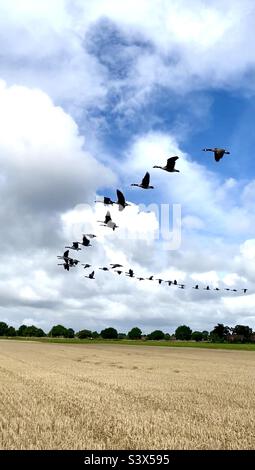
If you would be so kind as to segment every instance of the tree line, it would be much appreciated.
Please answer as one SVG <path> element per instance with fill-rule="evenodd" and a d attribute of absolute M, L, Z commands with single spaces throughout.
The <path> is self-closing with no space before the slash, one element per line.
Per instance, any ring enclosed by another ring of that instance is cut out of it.
<path fill-rule="evenodd" d="M 219 343 L 224 342 L 229 342 L 244 343 L 255 342 L 255 334 L 249 326 L 243 325 L 237 325 L 233 327 L 229 327 L 218 323 L 211 332 L 205 330 L 201 331 L 193 331 L 188 325 L 182 325 L 178 326 L 173 334 L 165 333 L 160 330 L 153 330 L 150 334 L 144 335 L 139 327 L 134 327 L 127 333 L 119 333 L 116 329 L 111 327 L 104 329 L 100 332 L 84 329 L 76 332 L 71 328 L 67 328 L 62 325 L 54 325 L 47 334 L 41 329 L 33 325 L 29 326 L 25 325 L 21 325 L 18 329 L 8 325 L 4 322 L 0 322 L 0 337 L 41 337 L 64 338 L 93 339 L 101 338 L 106 339 L 155 340 L 166 340 L 203 341 L 215 342 Z"/>

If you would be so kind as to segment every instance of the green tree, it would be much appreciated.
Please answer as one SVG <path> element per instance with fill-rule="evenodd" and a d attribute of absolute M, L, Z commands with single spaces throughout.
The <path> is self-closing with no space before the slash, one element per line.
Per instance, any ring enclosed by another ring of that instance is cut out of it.
<path fill-rule="evenodd" d="M 202 333 L 204 342 L 205 341 L 207 341 L 209 336 L 209 332 L 207 330 L 203 330 Z"/>
<path fill-rule="evenodd" d="M 118 333 L 116 329 L 111 327 L 110 327 L 101 331 L 100 335 L 105 339 L 117 339 L 118 337 Z"/>
<path fill-rule="evenodd" d="M 85 329 L 80 331 L 79 331 L 76 336 L 80 339 L 82 339 L 91 338 L 92 336 L 92 332 L 89 330 Z"/>
<path fill-rule="evenodd" d="M 16 331 L 14 327 L 10 326 L 9 327 L 7 331 L 7 335 L 8 337 L 12 337 L 16 336 Z"/>
<path fill-rule="evenodd" d="M 48 335 L 48 336 L 55 337 L 66 337 L 67 331 L 67 329 L 62 325 L 56 325 L 54 326 L 53 326 Z"/>
<path fill-rule="evenodd" d="M 0 336 L 6 336 L 7 334 L 8 329 L 8 325 L 4 322 L 0 322 Z"/>
<path fill-rule="evenodd" d="M 23 337 L 27 336 L 27 327 L 28 329 L 27 325 L 23 325 L 25 324 L 21 325 L 17 331 L 17 336 L 19 336 Z"/>
<path fill-rule="evenodd" d="M 175 336 L 177 340 L 190 340 L 191 338 L 192 331 L 189 326 L 184 325 L 180 325 L 175 331 Z"/>
<path fill-rule="evenodd" d="M 203 337 L 203 336 L 202 332 L 197 331 L 193 331 L 195 332 L 192 332 L 191 339 L 196 341 L 197 342 L 202 341 Z"/>
<path fill-rule="evenodd" d="M 233 329 L 232 333 L 234 337 L 239 338 L 237 339 L 241 342 L 249 342 L 250 338 L 252 334 L 252 329 L 248 326 L 240 325 L 236 325 Z"/>
<path fill-rule="evenodd" d="M 134 340 L 141 339 L 142 333 L 141 329 L 137 327 L 135 327 L 131 329 L 128 333 L 128 338 L 132 340 Z"/>
<path fill-rule="evenodd" d="M 94 339 L 99 338 L 100 334 L 96 331 L 95 331 L 93 332 L 92 333 L 92 338 Z"/>
<path fill-rule="evenodd" d="M 67 328 L 64 336 L 66 337 L 64 338 L 74 338 L 75 333 L 73 329 L 72 328 L 68 328 L 68 330 Z"/>
<path fill-rule="evenodd" d="M 224 324 L 217 324 L 214 328 L 210 333 L 210 338 L 212 342 L 222 342 L 226 341 L 227 337 L 230 333 L 230 328 L 227 326 L 222 325 Z"/>
<path fill-rule="evenodd" d="M 167 333 L 164 335 L 164 339 L 168 341 L 172 338 L 171 337 L 169 333 Z"/>
<path fill-rule="evenodd" d="M 148 339 L 151 340 L 160 340 L 164 339 L 164 333 L 160 330 L 156 330 L 152 332 L 148 335 Z"/>

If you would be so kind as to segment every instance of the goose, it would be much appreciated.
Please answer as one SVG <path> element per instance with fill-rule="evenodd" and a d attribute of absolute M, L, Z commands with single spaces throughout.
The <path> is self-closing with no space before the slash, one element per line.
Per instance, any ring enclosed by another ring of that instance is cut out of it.
<path fill-rule="evenodd" d="M 117 189 L 116 191 L 117 195 L 117 199 L 116 204 L 120 205 L 119 206 L 119 210 L 121 211 L 125 209 L 124 208 L 127 206 L 130 206 L 130 204 L 127 204 L 125 200 L 124 194 L 119 190 Z"/>
<path fill-rule="evenodd" d="M 109 268 L 105 267 L 99 267 L 98 269 L 105 271 L 109 271 Z"/>
<path fill-rule="evenodd" d="M 81 266 L 84 266 L 84 269 L 91 267 L 91 265 L 89 264 L 81 264 Z"/>
<path fill-rule="evenodd" d="M 119 267 L 123 267 L 123 265 L 115 263 L 116 264 L 110 263 L 111 269 L 114 269 Z"/>
<path fill-rule="evenodd" d="M 118 270 L 114 271 L 119 274 L 117 275 L 119 275 L 123 272 L 119 270 Z"/>
<path fill-rule="evenodd" d="M 58 262 L 58 266 L 63 266 L 65 270 L 68 270 L 69 272 L 69 266 L 68 262 L 66 263 L 61 263 L 59 264 Z"/>
<path fill-rule="evenodd" d="M 57 256 L 58 259 L 68 260 L 69 258 L 69 250 L 66 250 L 62 256 Z"/>
<path fill-rule="evenodd" d="M 198 287 L 200 286 L 196 285 L 192 288 L 198 290 L 200 288 Z"/>
<path fill-rule="evenodd" d="M 173 281 L 163 281 L 169 284 L 167 285 L 170 286 L 171 286 L 172 282 Z"/>
<path fill-rule="evenodd" d="M 219 291 L 220 290 L 217 286 L 214 290 Z"/>
<path fill-rule="evenodd" d="M 237 292 L 237 289 L 230 289 L 234 292 Z"/>
<path fill-rule="evenodd" d="M 154 275 L 153 277 L 153 275 L 148 278 L 147 279 L 147 280 L 151 280 L 149 281 L 153 280 Z"/>
<path fill-rule="evenodd" d="M 140 281 L 145 279 L 142 277 L 137 277 L 137 279 Z"/>
<path fill-rule="evenodd" d="M 94 271 L 93 271 L 87 276 L 83 276 L 90 279 L 95 279 L 94 275 Z"/>
<path fill-rule="evenodd" d="M 146 172 L 146 173 L 140 184 L 131 184 L 131 186 L 134 186 L 139 187 L 145 189 L 154 189 L 154 187 L 149 185 L 150 181 L 150 176 L 149 172 Z"/>
<path fill-rule="evenodd" d="M 113 202 L 109 197 L 105 197 L 104 196 L 103 201 L 94 201 L 97 203 L 103 203 L 105 205 L 112 205 L 114 204 L 114 200 Z"/>
<path fill-rule="evenodd" d="M 184 284 L 180 284 L 179 287 L 179 288 L 184 289 L 185 287 L 185 285 Z"/>
<path fill-rule="evenodd" d="M 131 269 L 129 269 L 129 271 L 125 273 L 126 275 L 130 277 L 134 277 L 134 271 Z"/>
<path fill-rule="evenodd" d="M 167 159 L 167 163 L 165 167 L 159 166 L 153 166 L 153 168 L 159 168 L 168 172 L 179 172 L 179 170 L 174 169 L 176 161 L 179 157 L 178 156 L 174 156 Z"/>
<path fill-rule="evenodd" d="M 71 242 L 73 243 L 72 246 L 65 246 L 65 248 L 67 248 L 72 249 L 78 251 L 82 249 L 80 248 L 79 247 L 79 242 Z"/>
<path fill-rule="evenodd" d="M 92 234 L 88 233 L 90 234 L 85 234 L 87 237 L 92 238 L 96 238 L 96 235 L 94 234 Z"/>
<path fill-rule="evenodd" d="M 205 289 L 204 287 L 204 290 L 210 290 L 210 287 L 208 285 Z"/>
<path fill-rule="evenodd" d="M 158 280 L 158 283 L 161 284 L 163 280 L 164 279 L 159 279 L 161 278 L 155 280 Z"/>
<path fill-rule="evenodd" d="M 105 220 L 103 221 L 99 221 L 97 222 L 101 222 L 103 226 L 106 226 L 113 229 L 114 230 L 119 227 L 112 221 L 111 215 L 109 211 L 107 211 L 105 218 Z"/>
<path fill-rule="evenodd" d="M 178 285 L 177 280 L 174 280 L 173 283 L 173 285 Z"/>
<path fill-rule="evenodd" d="M 216 148 L 204 148 L 203 151 L 210 151 L 214 153 L 215 161 L 218 162 L 224 155 L 225 154 L 230 154 L 230 152 L 225 150 L 226 149 Z"/>
<path fill-rule="evenodd" d="M 77 266 L 79 262 L 80 261 L 75 259 L 69 258 L 68 259 L 70 267 Z"/>
<path fill-rule="evenodd" d="M 92 246 L 89 239 L 85 236 L 87 235 L 83 235 L 82 242 L 78 242 L 79 244 L 83 246 L 88 247 Z"/>
<path fill-rule="evenodd" d="M 245 289 L 240 289 L 245 293 L 246 293 L 248 289 L 246 287 Z"/>

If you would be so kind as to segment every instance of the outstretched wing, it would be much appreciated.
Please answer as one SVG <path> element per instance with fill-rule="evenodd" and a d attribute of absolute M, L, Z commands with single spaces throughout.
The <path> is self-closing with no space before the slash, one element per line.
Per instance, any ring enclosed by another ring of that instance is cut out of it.
<path fill-rule="evenodd" d="M 63 258 L 68 258 L 69 256 L 69 250 L 66 250 L 63 255 Z"/>
<path fill-rule="evenodd" d="M 146 173 L 143 179 L 142 180 L 142 186 L 147 187 L 149 186 L 150 180 L 150 176 L 149 172 L 146 172 Z"/>
<path fill-rule="evenodd" d="M 83 237 L 83 245 L 87 246 L 88 244 L 89 246 L 89 242 L 90 243 L 88 239 L 84 234 Z"/>
<path fill-rule="evenodd" d="M 104 197 L 104 204 L 107 205 L 113 204 L 113 203 L 109 197 Z"/>
<path fill-rule="evenodd" d="M 123 194 L 120 190 L 117 189 L 116 191 L 117 195 L 117 203 L 124 208 L 126 204 L 124 195 Z"/>
<path fill-rule="evenodd" d="M 175 157 L 171 157 L 167 159 L 167 169 L 169 170 L 173 170 L 177 159 L 180 157 L 176 156 L 173 156 Z"/>
<path fill-rule="evenodd" d="M 105 219 L 104 223 L 107 224 L 112 220 L 111 217 L 110 213 L 108 210 L 105 217 Z"/>

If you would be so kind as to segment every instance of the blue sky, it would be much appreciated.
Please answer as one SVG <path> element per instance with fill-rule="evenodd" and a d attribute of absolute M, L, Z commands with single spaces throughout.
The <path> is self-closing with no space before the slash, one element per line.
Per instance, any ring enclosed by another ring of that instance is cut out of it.
<path fill-rule="evenodd" d="M 246 0 L 241 4 L 235 0 L 194 1 L 132 0 L 126 5 L 114 0 L 73 1 L 59 0 L 54 2 L 25 0 L 22 4 L 15 0 L 10 3 L 0 2 L 0 26 L 2 42 L 0 85 L 0 118 L 2 133 L 0 140 L 0 193 L 6 204 L 1 208 L 2 244 L 5 250 L 0 285 L 0 310 L 2 320 L 17 326 L 22 323 L 35 324 L 47 330 L 58 321 L 70 327 L 99 329 L 112 324 L 124 330 L 136 324 L 148 332 L 154 325 L 172 332 L 179 324 L 188 323 L 194 329 L 208 329 L 219 321 L 230 324 L 243 323 L 255 327 L 254 307 L 255 257 L 255 187 L 253 151 L 255 136 L 253 129 L 255 100 L 254 74 L 255 68 L 254 5 L 252 0 Z M 133 267 L 136 273 L 148 277 L 151 273 L 167 279 L 176 278 L 188 285 L 201 284 L 201 290 L 173 290 L 146 282 L 132 282 L 123 276 L 117 278 L 98 271 L 95 283 L 86 282 L 80 269 L 67 273 L 54 262 L 65 246 L 85 232 L 94 230 L 99 234 L 91 249 L 81 253 L 82 261 L 97 267 L 120 259 L 126 269 Z M 159 210 L 162 203 L 170 204 L 169 217 L 172 221 L 172 204 L 180 204 L 182 212 L 182 243 L 176 251 L 165 250 L 162 238 L 147 241 L 161 227 L 153 211 L 148 213 L 150 204 L 156 204 Z M 132 206 L 121 213 L 113 208 L 112 215 L 120 227 L 118 234 L 99 228 L 96 221 L 105 216 L 105 207 L 93 202 L 104 195 L 115 197 L 116 188 L 122 189 Z M 169 174 L 151 167 L 165 164 L 166 158 L 179 154 L 177 165 L 181 173 Z M 212 154 L 202 152 L 202 147 L 226 147 L 231 153 L 216 164 Z M 129 185 L 141 180 L 146 171 L 150 171 L 154 190 L 144 191 Z M 247 296 L 225 292 L 229 288 L 249 288 Z M 216 295 L 202 291 L 206 284 L 223 289 Z M 139 212 L 138 206 L 141 202 L 147 207 Z"/>

